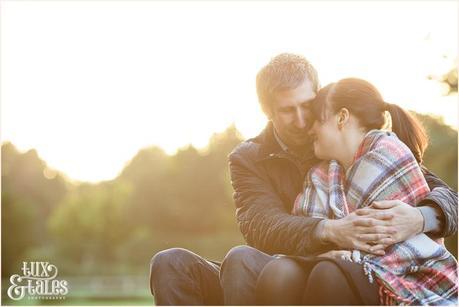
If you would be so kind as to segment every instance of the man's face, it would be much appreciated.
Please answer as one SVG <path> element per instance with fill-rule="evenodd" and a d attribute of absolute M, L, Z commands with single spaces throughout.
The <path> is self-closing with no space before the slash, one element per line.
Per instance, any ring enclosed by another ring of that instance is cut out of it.
<path fill-rule="evenodd" d="M 338 160 L 343 154 L 343 149 L 346 146 L 341 146 L 342 132 L 338 127 L 338 114 L 335 114 L 329 106 L 328 101 L 325 111 L 324 118 L 321 120 L 316 119 L 313 124 L 309 133 L 313 142 L 315 156 L 320 159 L 327 160 Z"/>
<path fill-rule="evenodd" d="M 275 94 L 270 118 L 280 138 L 288 146 L 294 148 L 308 144 L 309 139 L 308 132 L 313 122 L 312 114 L 310 110 L 310 105 L 317 94 L 313 89 L 312 83 L 307 78 L 302 84 L 295 89 L 280 91 Z"/>

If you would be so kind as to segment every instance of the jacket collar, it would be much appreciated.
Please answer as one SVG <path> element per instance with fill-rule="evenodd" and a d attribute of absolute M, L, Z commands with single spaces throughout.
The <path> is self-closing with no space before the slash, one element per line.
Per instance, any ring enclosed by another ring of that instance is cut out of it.
<path fill-rule="evenodd" d="M 285 150 L 283 148 L 279 143 L 276 138 L 275 134 L 274 127 L 271 121 L 269 121 L 264 130 L 256 137 L 252 141 L 260 144 L 260 149 L 258 153 L 258 157 L 257 160 L 262 160 L 277 157 L 284 156 L 288 156 L 292 155 Z M 308 153 L 306 157 L 302 158 L 308 160 L 315 159 L 313 151 L 310 152 L 312 153 Z"/>
<path fill-rule="evenodd" d="M 281 156 L 287 154 L 287 152 L 283 150 L 282 146 L 279 143 L 276 139 L 273 123 L 269 121 L 265 128 L 258 136 L 253 139 L 254 142 L 260 144 L 260 149 L 258 153 L 258 157 L 257 160 L 262 160 Z"/>

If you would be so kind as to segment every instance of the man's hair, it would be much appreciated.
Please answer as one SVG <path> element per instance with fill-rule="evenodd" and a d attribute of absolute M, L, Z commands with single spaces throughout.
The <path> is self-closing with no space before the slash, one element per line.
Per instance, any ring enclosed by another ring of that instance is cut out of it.
<path fill-rule="evenodd" d="M 305 79 L 309 79 L 311 81 L 314 91 L 318 91 L 320 86 L 317 72 L 313 66 L 302 56 L 289 53 L 283 53 L 272 58 L 270 62 L 259 71 L 256 78 L 256 87 L 259 101 L 263 111 L 265 114 L 269 114 L 272 110 L 273 95 L 279 91 L 295 89 L 302 84 Z"/>

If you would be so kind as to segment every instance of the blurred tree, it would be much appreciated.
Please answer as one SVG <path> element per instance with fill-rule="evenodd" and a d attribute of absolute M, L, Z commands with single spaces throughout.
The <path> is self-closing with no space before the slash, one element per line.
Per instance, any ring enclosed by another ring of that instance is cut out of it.
<path fill-rule="evenodd" d="M 111 181 L 97 184 L 83 184 L 69 188 L 64 179 L 47 168 L 34 151 L 23 154 L 18 153 L 11 144 L 3 144 L 2 149 L 2 270 L 5 274 L 15 261 L 22 261 L 36 246 L 44 246 L 49 257 L 54 256 L 63 272 L 69 274 L 101 274 L 135 270 L 142 273 L 151 256 L 159 250 L 175 246 L 185 247 L 205 256 L 219 259 L 233 246 L 244 242 L 236 224 L 232 193 L 226 157 L 242 139 L 236 128 L 232 125 L 222 133 L 217 133 L 212 136 L 206 149 L 198 150 L 191 145 L 180 149 L 175 155 L 167 155 L 158 146 L 140 150 L 126 166 L 118 177 Z M 439 119 L 425 115 L 418 115 L 424 123 L 430 136 L 431 144 L 425 155 L 425 165 L 457 190 L 457 131 L 442 123 Z M 447 245 L 457 256 L 457 242 L 452 238 L 448 238 Z M 41 234 L 47 230 L 52 234 Z M 52 240 L 41 240 L 50 236 Z"/>
<path fill-rule="evenodd" d="M 232 202 L 232 190 L 229 181 L 227 162 L 227 155 L 241 140 L 234 126 L 221 133 L 214 135 L 207 148 L 201 152 L 190 145 L 179 150 L 172 156 L 167 156 L 157 148 L 151 148 L 140 151 L 124 169 L 119 177 L 132 183 L 133 189 L 129 202 L 128 215 L 132 217 L 133 241 L 129 244 L 138 246 L 137 251 L 141 251 L 136 258 L 139 263 L 144 263 L 159 249 L 175 246 L 183 246 L 195 241 L 194 250 L 205 254 L 222 255 L 232 246 L 235 237 L 241 237 L 236 227 Z M 223 236 L 232 242 L 215 244 L 210 238 L 218 238 Z"/>
<path fill-rule="evenodd" d="M 441 81 L 446 84 L 449 86 L 448 94 L 454 94 L 458 92 L 458 72 L 457 67 L 453 67 L 448 73 L 444 75 L 443 76 Z"/>
<path fill-rule="evenodd" d="M 415 114 L 422 122 L 429 136 L 429 145 L 424 155 L 424 165 L 428 167 L 431 171 L 435 173 L 451 187 L 457 191 L 457 180 L 458 158 L 458 131 L 447 125 L 439 118 L 433 117 L 429 115 Z"/>
<path fill-rule="evenodd" d="M 146 227 L 152 231 L 156 228 L 166 228 L 171 219 L 166 218 L 169 206 L 175 193 L 170 176 L 172 168 L 172 164 L 171 157 L 167 156 L 159 147 L 150 147 L 152 148 L 141 149 L 138 153 L 124 169 L 121 174 L 116 180 L 122 180 L 128 182 L 132 185 L 133 189 L 128 201 L 129 205 L 126 215 L 131 216 L 130 229 L 141 227 Z"/>
<path fill-rule="evenodd" d="M 48 168 L 46 164 L 38 156 L 35 150 L 30 150 L 24 153 L 19 153 L 11 143 L 4 143 L 1 148 L 2 152 L 2 267 L 2 276 L 10 275 L 11 271 L 17 271 L 18 263 L 27 260 L 28 252 L 36 247 L 48 244 L 49 237 L 46 228 L 46 220 L 58 203 L 64 196 L 70 186 L 59 173 Z"/>
<path fill-rule="evenodd" d="M 1 219 L 2 229 L 2 278 L 8 278 L 13 274 L 19 272 L 21 262 L 26 261 L 27 255 L 27 251 L 38 246 L 40 242 L 36 235 L 39 226 L 35 218 L 37 214 L 38 208 L 31 203 L 27 203 L 19 197 L 11 196 L 7 191 L 2 191 L 2 215 Z"/>
<path fill-rule="evenodd" d="M 169 156 L 159 147 L 148 147 L 140 150 L 131 160 L 125 167 L 118 178 L 123 180 L 132 182 L 133 184 L 137 184 L 141 181 L 146 177 L 151 176 L 156 173 L 157 174 L 162 175 L 168 172 L 170 168 Z"/>
<path fill-rule="evenodd" d="M 433 80 L 439 81 L 440 82 L 446 86 L 446 94 L 449 95 L 453 95 L 458 93 L 458 66 L 459 60 L 456 58 L 454 65 L 449 71 L 440 76 L 430 75 L 429 74 L 428 79 Z"/>
<path fill-rule="evenodd" d="M 212 139 L 207 150 L 202 153 L 198 152 L 192 145 L 181 149 L 173 156 L 167 156 L 156 148 L 140 151 L 126 167 L 120 177 L 130 181 L 133 185 L 134 189 L 129 203 L 132 216 L 136 216 L 136 221 L 155 231 L 164 232 L 166 228 L 168 233 L 207 234 L 222 228 L 227 222 L 228 209 L 233 210 L 231 196 L 228 192 L 227 163 L 227 156 L 233 147 L 241 141 L 234 126 L 220 134 L 215 134 Z M 221 219 L 226 220 L 223 225 Z"/>
<path fill-rule="evenodd" d="M 131 190 L 130 185 L 120 181 L 115 182 L 104 182 L 97 185 L 84 184 L 69 193 L 58 208 L 54 212 L 49 220 L 49 228 L 54 238 L 57 249 L 61 256 L 72 260 L 79 265 L 74 273 L 81 272 L 81 265 L 86 265 L 89 273 L 99 265 L 114 264 L 119 247 L 125 243 L 129 235 L 126 226 L 126 201 Z"/>

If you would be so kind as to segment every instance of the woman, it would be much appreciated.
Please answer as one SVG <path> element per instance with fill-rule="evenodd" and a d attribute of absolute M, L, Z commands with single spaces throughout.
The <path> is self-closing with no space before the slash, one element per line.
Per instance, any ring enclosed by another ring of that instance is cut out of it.
<path fill-rule="evenodd" d="M 376 88 L 364 80 L 354 79 L 344 79 L 320 90 L 312 108 L 316 118 L 311 134 L 314 139 L 314 150 L 317 157 L 325 161 L 310 170 L 306 177 L 304 192 L 298 196 L 293 210 L 293 214 L 335 219 L 339 219 L 359 208 L 369 206 L 375 201 L 381 200 L 398 199 L 414 205 L 428 193 L 429 189 L 419 166 L 427 143 L 427 137 L 420 124 L 408 113 L 396 105 L 385 103 Z M 366 255 L 357 251 L 334 251 L 315 257 L 282 257 L 269 263 L 261 273 L 257 286 L 257 294 L 261 303 L 308 304 L 379 304 L 444 305 L 457 304 L 457 263 L 453 256 L 441 245 L 422 233 L 408 240 L 386 248 L 384 256 Z M 271 281 L 283 273 L 288 282 L 273 288 Z M 381 130 L 386 124 L 386 110 L 390 113 L 393 133 Z M 335 290 L 336 296 L 330 298 L 330 287 Z"/>

